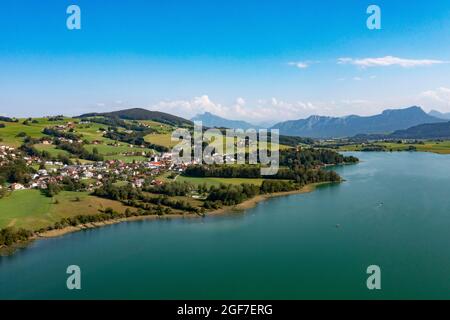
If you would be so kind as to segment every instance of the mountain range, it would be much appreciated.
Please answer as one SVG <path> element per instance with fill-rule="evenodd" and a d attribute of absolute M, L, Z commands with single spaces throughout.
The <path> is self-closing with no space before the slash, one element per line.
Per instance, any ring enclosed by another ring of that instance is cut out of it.
<path fill-rule="evenodd" d="M 294 120 L 278 123 L 271 128 L 280 130 L 280 134 L 316 138 L 334 138 L 349 137 L 361 134 L 387 134 L 395 131 L 409 128 L 420 124 L 444 122 L 445 120 L 435 117 L 426 113 L 420 107 L 415 106 L 403 109 L 399 109 L 385 110 L 380 114 L 372 116 L 362 116 L 352 115 L 344 117 L 311 116 L 306 119 Z"/>
<path fill-rule="evenodd" d="M 251 128 L 258 129 L 259 127 L 255 125 L 249 123 L 245 121 L 237 120 L 230 120 L 213 114 L 209 112 L 204 112 L 206 113 L 196 115 L 191 121 L 202 121 L 203 126 L 210 127 L 223 128 L 238 129 L 242 129 L 246 130 Z"/>
<path fill-rule="evenodd" d="M 394 109 L 386 110 L 379 114 L 371 116 L 362 116 L 352 115 L 344 117 L 311 116 L 305 119 L 293 120 L 277 123 L 270 129 L 279 129 L 281 135 L 290 136 L 316 138 L 329 138 L 352 137 L 361 135 L 386 137 L 387 138 L 435 138 L 450 137 L 450 122 L 447 122 L 450 114 L 433 111 L 427 114 L 418 105 L 403 109 Z M 176 126 L 192 126 L 194 121 L 202 121 L 205 127 L 211 127 L 241 129 L 260 128 L 260 127 L 242 120 L 230 120 L 207 112 L 200 114 L 189 120 L 166 113 L 137 108 L 103 113 L 94 113 L 82 114 L 79 118 L 98 116 L 113 117 L 128 120 L 150 120 L 165 123 Z"/>
<path fill-rule="evenodd" d="M 443 113 L 435 110 L 431 110 L 428 114 L 434 117 L 447 120 L 450 120 L 450 113 Z"/>
<path fill-rule="evenodd" d="M 402 139 L 446 139 L 450 138 L 450 122 L 443 122 L 441 123 L 431 123 L 423 124 L 409 128 L 404 130 L 400 130 L 396 131 L 388 136 L 387 138 Z"/>

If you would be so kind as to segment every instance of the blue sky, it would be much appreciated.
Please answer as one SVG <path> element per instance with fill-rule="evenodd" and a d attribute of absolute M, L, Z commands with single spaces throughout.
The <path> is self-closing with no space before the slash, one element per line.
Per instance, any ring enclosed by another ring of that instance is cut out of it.
<path fill-rule="evenodd" d="M 420 105 L 429 110 L 450 111 L 450 4 L 447 0 L 423 1 L 366 1 L 362 0 L 318 1 L 211 0 L 165 1 L 47 0 L 34 1 L 2 0 L 0 7 L 0 114 L 14 116 L 58 114 L 76 115 L 85 112 L 114 110 L 131 107 L 139 107 L 170 112 L 189 118 L 200 112 L 208 111 L 230 118 L 264 122 L 301 118 L 313 114 L 329 115 L 374 114 L 384 109 Z M 382 30 L 369 30 L 366 26 L 366 9 L 371 4 L 378 4 L 382 13 Z M 81 8 L 82 29 L 69 31 L 66 26 L 66 7 L 74 3 Z"/>

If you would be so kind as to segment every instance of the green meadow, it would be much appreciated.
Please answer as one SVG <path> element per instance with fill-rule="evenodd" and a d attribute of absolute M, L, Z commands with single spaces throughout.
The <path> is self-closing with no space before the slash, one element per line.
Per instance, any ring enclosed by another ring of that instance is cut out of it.
<path fill-rule="evenodd" d="M 417 151 L 422 152 L 430 152 L 440 154 L 450 154 L 450 140 L 443 141 L 426 141 L 422 144 L 423 143 L 406 143 L 384 142 L 376 142 L 371 145 L 376 145 L 384 147 L 385 151 L 407 151 L 411 146 L 415 147 Z M 371 144 L 353 144 L 351 145 L 341 146 L 338 151 L 360 151 Z"/>
<path fill-rule="evenodd" d="M 68 118 L 63 121 L 50 121 L 44 118 L 34 118 L 39 122 L 35 124 L 30 122 L 27 126 L 22 123 L 25 119 L 19 119 L 18 123 L 0 121 L 0 122 L 6 126 L 4 128 L 0 128 L 0 143 L 10 146 L 15 147 L 19 147 L 23 142 L 23 138 L 17 137 L 22 132 L 29 136 L 33 138 L 40 138 L 45 136 L 42 132 L 43 129 L 47 127 L 66 123 L 70 119 Z"/>
<path fill-rule="evenodd" d="M 146 136 L 145 137 L 145 141 L 158 145 L 168 147 L 166 148 L 171 148 L 178 144 L 180 142 L 176 141 L 172 141 L 171 138 L 171 133 L 165 133 L 163 134 L 150 134 Z"/>
<path fill-rule="evenodd" d="M 40 152 L 45 151 L 49 152 L 49 153 L 52 157 L 55 156 L 55 157 L 59 155 L 60 154 L 70 157 L 71 155 L 70 153 L 64 150 L 58 149 L 57 149 L 55 145 L 51 144 L 45 145 L 47 144 L 37 144 L 33 146 Z"/>
<path fill-rule="evenodd" d="M 46 197 L 38 190 L 23 190 L 19 191 L 14 191 L 4 198 L 0 199 L 0 228 L 11 227 L 24 228 L 34 230 L 48 226 L 64 218 L 79 215 L 90 215 L 98 213 L 98 209 L 103 209 L 109 207 L 119 212 L 125 211 L 127 207 L 116 201 L 91 196 L 86 192 L 70 192 L 64 191 L 60 193 L 53 198 Z"/>

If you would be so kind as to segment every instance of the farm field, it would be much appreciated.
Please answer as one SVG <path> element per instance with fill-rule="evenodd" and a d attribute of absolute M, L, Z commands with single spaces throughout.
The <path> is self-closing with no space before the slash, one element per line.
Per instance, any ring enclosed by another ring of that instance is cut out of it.
<path fill-rule="evenodd" d="M 90 152 L 92 152 L 94 148 L 96 148 L 100 154 L 107 156 L 110 155 L 114 155 L 122 153 L 154 153 L 154 150 L 146 148 L 136 147 L 130 147 L 128 144 L 122 143 L 118 146 L 116 146 L 104 144 L 89 144 L 84 146 L 84 148 Z"/>
<path fill-rule="evenodd" d="M 402 144 L 391 142 L 378 142 L 372 144 L 382 146 L 388 151 L 407 151 L 410 146 L 416 147 L 417 151 L 424 152 L 430 152 L 440 154 L 450 154 L 450 140 L 446 140 L 444 141 L 427 141 L 423 144 L 419 143 L 400 143 Z M 369 145 L 357 144 L 353 145 L 349 145 L 340 147 L 338 151 L 361 151 L 365 147 Z"/>
<path fill-rule="evenodd" d="M 37 144 L 33 146 L 40 152 L 44 151 L 49 152 L 49 154 L 53 157 L 55 157 L 61 154 L 65 156 L 71 157 L 71 154 L 65 150 L 57 149 L 55 145 L 51 144 L 45 145 L 47 144 Z"/>
<path fill-rule="evenodd" d="M 68 192 L 64 191 L 60 193 L 53 198 L 46 197 L 38 190 L 22 190 L 13 192 L 4 198 L 0 199 L 0 228 L 11 227 L 25 228 L 33 230 L 45 227 L 58 221 L 65 217 L 80 215 L 88 215 L 98 213 L 98 209 L 102 209 L 110 207 L 119 212 L 125 211 L 127 207 L 123 205 L 119 202 L 92 196 L 85 192 Z"/>
<path fill-rule="evenodd" d="M 4 128 L 0 128 L 0 139 L 2 139 L 1 143 L 13 147 L 19 147 L 23 142 L 23 138 L 16 136 L 23 132 L 23 133 L 33 138 L 40 138 L 45 136 L 41 131 L 46 127 L 53 126 L 65 123 L 72 120 L 68 117 L 63 121 L 50 121 L 45 118 L 33 118 L 39 122 L 37 123 L 29 123 L 29 125 L 24 125 L 23 122 L 26 119 L 19 119 L 19 122 L 6 122 L 0 121 L 0 122 L 6 126 Z"/>
<path fill-rule="evenodd" d="M 171 133 L 164 134 L 150 134 L 145 137 L 146 141 L 154 144 L 161 145 L 166 147 L 171 148 L 178 144 L 180 142 L 171 140 Z M 216 140 L 210 135 L 206 134 L 205 137 L 210 141 L 210 145 L 217 148 L 219 151 L 222 147 L 226 153 L 227 148 L 234 148 L 235 139 L 224 139 L 226 138 Z M 279 150 L 288 149 L 291 147 L 284 145 L 279 145 Z M 254 148 L 250 151 L 255 151 L 258 149 Z M 270 143 L 268 145 L 270 148 Z"/>
<path fill-rule="evenodd" d="M 150 127 L 155 130 L 157 130 L 159 134 L 171 134 L 174 129 L 172 126 L 154 121 L 148 120 L 139 120 L 139 123 L 146 125 Z"/>
<path fill-rule="evenodd" d="M 171 133 L 166 133 L 164 134 L 150 134 L 146 136 L 145 137 L 145 141 L 158 145 L 168 147 L 166 148 L 171 148 L 179 143 L 177 142 L 179 141 L 172 141 L 171 138 Z"/>

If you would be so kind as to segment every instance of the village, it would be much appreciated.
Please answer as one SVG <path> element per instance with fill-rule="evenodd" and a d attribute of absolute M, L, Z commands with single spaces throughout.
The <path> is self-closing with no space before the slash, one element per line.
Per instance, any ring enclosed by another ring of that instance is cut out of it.
<path fill-rule="evenodd" d="M 170 171 L 179 174 L 186 168 L 186 164 L 175 164 L 172 160 L 172 153 L 163 153 L 152 156 L 146 161 L 136 161 L 129 163 L 122 160 L 109 160 L 94 162 L 73 164 L 67 165 L 60 161 L 56 161 L 44 160 L 37 156 L 30 156 L 24 155 L 22 151 L 12 147 L 0 145 L 0 166 L 4 166 L 11 161 L 22 159 L 28 167 L 37 168 L 31 176 L 31 179 L 26 183 L 13 183 L 6 187 L 12 191 L 30 189 L 47 189 L 49 184 L 54 183 L 60 183 L 66 178 L 76 181 L 84 181 L 88 192 L 103 185 L 105 180 L 131 183 L 133 187 L 141 188 L 144 182 L 150 180 L 151 184 L 158 185 L 164 182 L 156 178 L 165 172 Z"/>
<path fill-rule="evenodd" d="M 161 185 L 167 180 L 158 178 L 166 173 L 174 178 L 183 173 L 188 166 L 203 163 L 234 163 L 246 160 L 243 153 L 236 161 L 234 153 L 225 154 L 220 151 L 221 144 L 213 147 L 203 154 L 203 149 L 200 157 L 182 157 L 181 161 L 176 151 L 168 149 L 161 152 L 150 148 L 143 143 L 134 144 L 116 140 L 108 139 L 108 133 L 113 133 L 121 131 L 128 135 L 132 135 L 134 131 L 119 129 L 115 126 L 99 127 L 95 133 L 97 137 L 88 141 L 79 131 L 90 127 L 94 123 L 86 119 L 79 121 L 64 121 L 64 116 L 46 117 L 49 122 L 61 122 L 51 126 L 46 126 L 42 131 L 43 136 L 32 138 L 21 131 L 16 137 L 24 140 L 19 148 L 0 144 L 0 167 L 20 161 L 28 167 L 26 178 L 13 181 L 0 181 L 0 188 L 3 192 L 32 189 L 45 190 L 51 185 L 58 185 L 65 184 L 68 180 L 82 183 L 82 190 L 91 191 L 102 186 L 106 182 L 131 184 L 134 188 L 141 188 L 144 184 Z M 98 148 L 106 148 L 114 150 L 122 150 L 111 158 L 106 158 L 98 152 Z M 235 147 L 245 151 L 245 139 L 237 140 Z M 52 148 L 56 153 L 50 154 L 46 147 Z M 31 123 L 33 119 L 28 119 L 23 122 Z M 138 126 L 149 128 L 144 123 Z M 36 149 L 40 145 L 44 149 Z"/>

